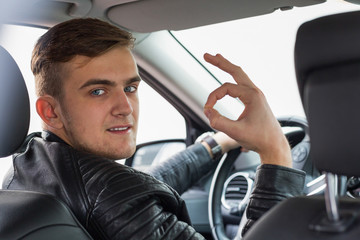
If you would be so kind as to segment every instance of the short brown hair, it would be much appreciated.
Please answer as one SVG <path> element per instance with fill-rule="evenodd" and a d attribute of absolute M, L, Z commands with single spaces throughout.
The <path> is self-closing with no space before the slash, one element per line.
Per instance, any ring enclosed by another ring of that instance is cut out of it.
<path fill-rule="evenodd" d="M 83 18 L 79 19 L 75 19 L 60 23 L 51 28 L 42 36 L 39 39 L 33 50 L 31 62 L 31 68 L 35 77 L 36 89 L 36 95 L 41 96 L 48 94 L 60 100 L 62 85 L 62 77 L 64 73 L 62 67 L 62 63 L 68 62 L 77 55 L 81 55 L 89 57 L 96 57 L 106 52 L 115 46 L 122 46 L 132 48 L 134 43 L 134 39 L 130 33 L 108 23 L 98 19 L 88 18 Z"/>

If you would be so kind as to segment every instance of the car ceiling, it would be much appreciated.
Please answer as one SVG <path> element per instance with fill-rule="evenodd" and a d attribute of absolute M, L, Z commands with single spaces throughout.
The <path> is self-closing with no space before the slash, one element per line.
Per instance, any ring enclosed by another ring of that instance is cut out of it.
<path fill-rule="evenodd" d="M 77 17 L 93 17 L 107 20 L 123 28 L 136 32 L 144 33 L 162 30 L 179 30 L 221 22 L 265 14 L 273 12 L 278 9 L 287 10 L 293 7 L 300 7 L 317 4 L 324 2 L 326 0 L 228 0 L 226 1 L 214 0 L 112 0 L 1 0 L 1 16 L 8 22 L 20 24 L 34 25 L 44 27 L 50 27 L 60 22 Z"/>

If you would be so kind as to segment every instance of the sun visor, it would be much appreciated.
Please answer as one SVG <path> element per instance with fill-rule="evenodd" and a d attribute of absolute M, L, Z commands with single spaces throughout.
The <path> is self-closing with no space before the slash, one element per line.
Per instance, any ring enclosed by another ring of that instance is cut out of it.
<path fill-rule="evenodd" d="M 0 3 L 1 18 L 8 22 L 22 24 L 28 24 L 46 27 L 50 27 L 56 24 L 73 18 L 84 17 L 93 17 L 103 19 L 108 19 L 119 26 L 134 32 L 147 33 L 162 30 L 179 30 L 216 23 L 255 16 L 271 13 L 278 9 L 284 10 L 288 10 L 294 7 L 302 7 L 322 3 L 326 0 L 268 0 L 264 1 L 244 0 L 229 0 L 225 1 L 213 0 L 123 0 L 114 1 L 94 0 L 13 0 Z"/>
<path fill-rule="evenodd" d="M 184 0 L 180 1 L 176 0 L 144 0 L 115 6 L 108 11 L 107 17 L 113 22 L 127 29 L 137 32 L 145 33 L 167 29 L 168 30 L 179 30 L 216 23 L 255 16 L 271 13 L 278 9 L 288 10 L 294 7 L 300 7 L 317 4 L 325 2 L 325 0 L 305 0 L 301 1 L 285 0 L 268 0 L 264 1 L 244 0 L 229 0 L 225 1 L 213 0 Z"/>

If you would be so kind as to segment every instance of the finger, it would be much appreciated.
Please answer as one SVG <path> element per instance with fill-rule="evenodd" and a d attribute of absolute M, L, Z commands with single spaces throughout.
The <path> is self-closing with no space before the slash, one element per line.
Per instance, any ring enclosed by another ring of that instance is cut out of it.
<path fill-rule="evenodd" d="M 207 101 L 205 104 L 205 107 L 213 107 L 216 103 L 217 101 L 221 99 L 225 96 L 227 95 L 228 90 L 230 83 L 226 83 L 224 84 L 213 91 L 209 94 Z M 234 84 L 230 84 L 235 87 L 236 85 Z"/>
<path fill-rule="evenodd" d="M 246 94 L 246 89 L 245 89 L 238 85 L 230 83 L 226 83 L 224 84 L 209 94 L 207 101 L 205 104 L 206 107 L 213 107 L 216 103 L 219 100 L 228 95 L 234 98 L 238 98 L 245 103 L 248 101 L 246 99 L 242 99 L 242 96 Z"/>
<path fill-rule="evenodd" d="M 206 53 L 204 55 L 204 60 L 213 65 L 230 74 L 231 74 L 236 71 L 238 66 L 237 66 L 233 64 L 222 56 L 221 54 L 217 54 L 214 56 L 210 54 Z"/>
<path fill-rule="evenodd" d="M 241 152 L 249 152 L 249 150 L 243 147 L 241 147 Z"/>
<path fill-rule="evenodd" d="M 232 63 L 221 55 L 222 54 L 217 54 L 214 56 L 208 53 L 204 53 L 204 60 L 213 65 L 230 74 L 234 79 L 237 83 L 248 84 L 253 85 L 252 81 L 250 79 L 246 73 L 242 70 L 242 68 Z"/>
<path fill-rule="evenodd" d="M 219 131 L 227 133 L 231 138 L 232 136 L 231 132 L 237 132 L 236 128 L 237 129 L 241 129 L 242 124 L 238 122 L 236 123 L 232 120 L 225 117 L 219 113 L 219 112 L 212 108 L 206 107 L 208 108 L 204 108 L 204 112 L 210 122 L 210 126 L 215 129 Z"/>

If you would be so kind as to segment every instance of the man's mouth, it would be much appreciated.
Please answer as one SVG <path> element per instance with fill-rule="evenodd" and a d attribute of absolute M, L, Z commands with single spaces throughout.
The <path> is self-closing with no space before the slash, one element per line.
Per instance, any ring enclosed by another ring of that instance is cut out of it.
<path fill-rule="evenodd" d="M 107 129 L 110 131 L 123 131 L 129 129 L 129 127 L 116 127 L 118 128 L 113 128 Z"/>
<path fill-rule="evenodd" d="M 131 131 L 131 127 L 130 125 L 128 126 L 123 126 L 113 127 L 106 130 L 109 131 L 111 133 L 121 134 L 125 134 Z"/>

